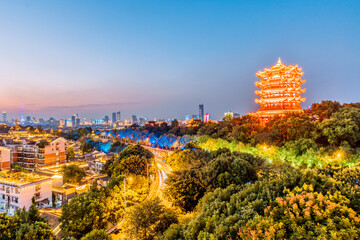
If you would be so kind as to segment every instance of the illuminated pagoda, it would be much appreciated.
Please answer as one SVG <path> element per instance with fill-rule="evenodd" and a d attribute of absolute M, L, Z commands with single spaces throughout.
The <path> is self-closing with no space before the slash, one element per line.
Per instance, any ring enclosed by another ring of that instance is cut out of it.
<path fill-rule="evenodd" d="M 279 57 L 277 64 L 268 69 L 266 68 L 262 71 L 257 72 L 256 75 L 262 80 L 254 84 L 261 89 L 256 91 L 255 94 L 259 95 L 261 99 L 255 99 L 256 103 L 260 104 L 260 109 L 254 114 L 259 117 L 260 117 L 262 122 L 267 122 L 270 117 L 276 115 L 282 115 L 286 112 L 290 112 L 303 111 L 299 104 L 305 101 L 305 98 L 301 98 L 301 93 L 304 93 L 306 89 L 301 89 L 301 84 L 305 83 L 305 80 L 300 79 L 304 72 L 301 72 L 302 68 L 299 68 L 298 65 L 293 66 L 291 65 L 287 66 L 282 63 Z"/>

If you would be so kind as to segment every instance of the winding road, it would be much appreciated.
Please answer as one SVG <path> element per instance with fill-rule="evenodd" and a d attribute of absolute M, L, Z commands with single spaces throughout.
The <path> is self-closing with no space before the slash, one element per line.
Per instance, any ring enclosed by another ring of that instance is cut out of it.
<path fill-rule="evenodd" d="M 163 204 L 164 205 L 168 207 L 172 205 L 163 197 L 163 191 L 165 187 L 165 181 L 167 178 L 168 174 L 170 174 L 172 170 L 170 166 L 163 161 L 163 156 L 161 156 L 165 153 L 166 155 L 172 151 L 167 150 L 145 147 L 145 148 L 149 150 L 153 153 L 155 157 L 155 161 L 157 168 L 157 174 L 156 181 L 152 183 L 149 193 L 146 199 L 152 199 L 158 197 L 159 197 Z M 117 224 L 110 228 L 106 231 L 107 233 L 112 234 L 116 233 L 126 222 L 126 218 L 121 219 Z"/>
<path fill-rule="evenodd" d="M 166 156 L 173 151 L 168 150 L 153 148 L 144 146 L 145 148 L 151 151 L 154 155 L 155 159 L 155 163 L 157 167 L 156 174 L 156 179 L 151 185 L 149 193 L 146 199 L 153 199 L 159 197 L 162 202 L 164 206 L 170 207 L 171 203 L 166 200 L 163 195 L 163 191 L 165 187 L 165 181 L 167 178 L 168 174 L 170 174 L 172 170 L 170 166 L 163 161 L 165 154 Z M 122 218 L 117 224 L 110 228 L 105 231 L 109 234 L 116 234 L 121 227 L 126 223 L 126 218 Z M 47 214 L 59 217 L 61 216 L 61 211 L 60 213 L 53 210 L 44 210 L 43 212 Z M 53 229 L 53 233 L 58 237 L 61 233 L 60 223 Z"/>

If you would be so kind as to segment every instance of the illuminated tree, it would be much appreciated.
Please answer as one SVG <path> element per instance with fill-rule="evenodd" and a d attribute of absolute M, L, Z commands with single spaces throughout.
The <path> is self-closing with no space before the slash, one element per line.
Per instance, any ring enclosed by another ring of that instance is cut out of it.
<path fill-rule="evenodd" d="M 238 234 L 241 239 L 298 239 L 306 236 L 307 239 L 358 239 L 360 236 L 360 218 L 353 209 L 347 207 L 349 200 L 347 199 L 338 192 L 325 194 L 314 192 L 311 185 L 304 185 L 303 189 L 298 188 L 291 192 L 285 197 L 276 199 L 274 203 L 265 210 L 265 215 L 256 217 L 244 227 L 241 227 Z"/>

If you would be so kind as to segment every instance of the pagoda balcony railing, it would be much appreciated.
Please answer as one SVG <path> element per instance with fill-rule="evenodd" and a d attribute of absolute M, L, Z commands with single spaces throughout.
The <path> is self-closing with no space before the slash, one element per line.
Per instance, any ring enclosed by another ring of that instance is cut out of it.
<path fill-rule="evenodd" d="M 273 106 L 275 107 L 260 107 L 259 111 L 264 111 L 279 110 L 284 110 L 282 111 L 290 110 L 288 111 L 295 110 L 299 110 L 300 108 L 299 106 L 295 107 L 283 107 L 279 106 L 277 107 Z"/>

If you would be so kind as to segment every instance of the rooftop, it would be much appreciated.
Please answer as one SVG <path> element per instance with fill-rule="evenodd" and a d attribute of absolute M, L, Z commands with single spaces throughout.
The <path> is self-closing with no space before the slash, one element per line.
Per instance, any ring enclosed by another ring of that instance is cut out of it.
<path fill-rule="evenodd" d="M 16 172 L 8 171 L 0 171 L 0 184 L 4 184 L 11 185 L 19 187 L 24 186 L 30 184 L 41 182 L 45 180 L 50 180 L 51 178 L 47 176 L 37 174 L 33 173 Z"/>

